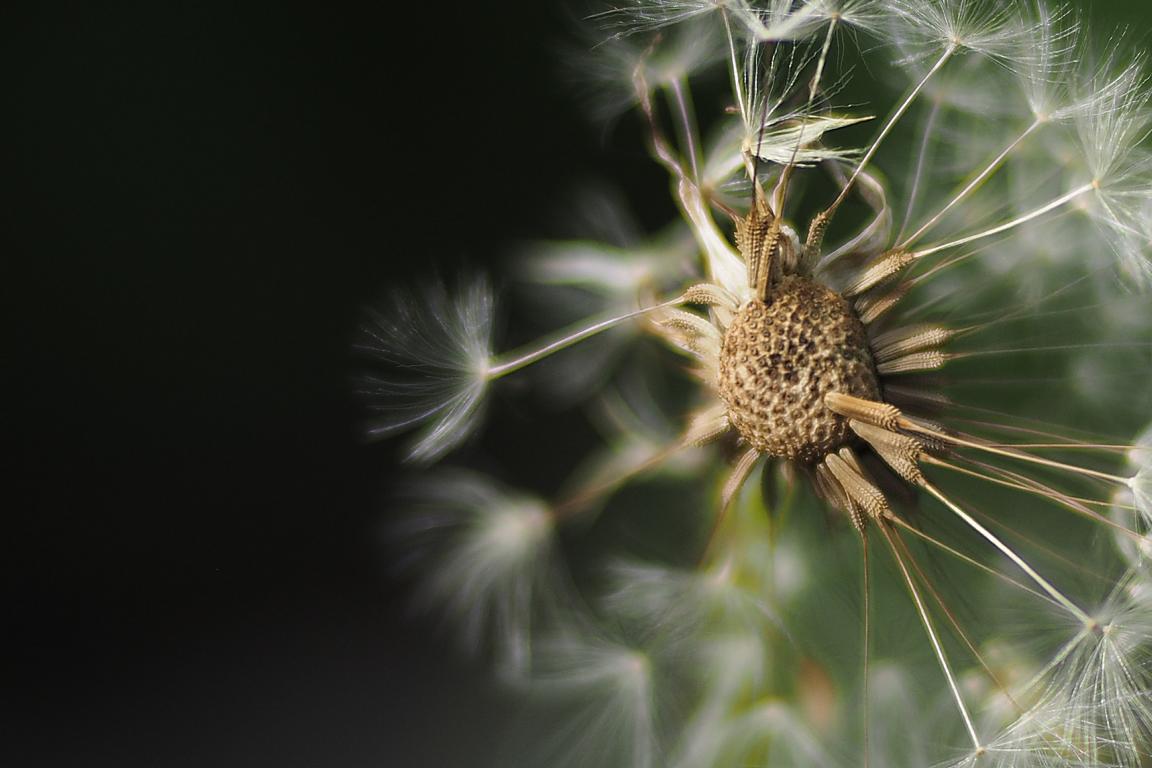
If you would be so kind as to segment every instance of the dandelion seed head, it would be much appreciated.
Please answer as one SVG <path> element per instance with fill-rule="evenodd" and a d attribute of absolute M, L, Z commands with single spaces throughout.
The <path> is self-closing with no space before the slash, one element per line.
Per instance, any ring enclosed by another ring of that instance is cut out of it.
<path fill-rule="evenodd" d="M 599 320 L 510 362 L 488 363 L 484 375 L 513 372 L 612 327 L 621 350 L 643 331 L 682 355 L 690 367 L 674 397 L 665 371 L 626 354 L 617 367 L 590 350 L 573 363 L 598 373 L 578 380 L 608 446 L 570 475 L 551 504 L 502 491 L 478 492 L 446 526 L 458 532 L 428 581 L 475 635 L 496 635 L 529 672 L 529 688 L 566 710 L 552 765 L 831 765 L 830 742 L 857 737 L 860 706 L 870 711 L 873 765 L 932 765 L 971 742 L 959 765 L 1139 765 L 1151 743 L 1148 593 L 1149 462 L 1142 442 L 1122 467 L 1121 446 L 1026 418 L 1056 402 L 1089 399 L 1115 424 L 1134 377 L 1101 361 L 1116 330 L 1114 288 L 1091 279 L 1106 269 L 1146 275 L 1152 230 L 1152 156 L 1141 146 L 1149 114 L 1142 60 L 1092 60 L 1075 15 L 1044 4 L 985 0 L 632 0 L 595 17 L 616 34 L 602 51 L 645 123 L 651 156 L 666 170 L 681 220 L 659 238 L 543 245 L 526 267 L 536 300 L 550 304 L 553 288 L 573 289 L 589 309 L 613 307 L 645 320 L 625 332 L 616 320 Z M 625 485 L 639 494 L 715 498 L 713 508 L 634 542 L 646 559 L 615 557 L 569 575 L 575 590 L 547 581 L 558 523 L 627 513 L 607 503 Z M 830 552 L 791 532 L 791 520 L 823 513 L 829 543 L 850 526 L 867 566 L 878 549 L 888 568 L 863 568 L 865 614 L 843 610 L 810 587 L 834 580 Z M 990 618 L 992 585 L 1019 592 L 1065 643 L 1053 653 L 1040 642 L 1018 643 Z M 868 37 L 911 83 L 874 109 L 852 91 L 846 49 L 870 65 L 875 48 L 853 48 Z M 1119 556 L 1102 536 L 1101 566 L 1068 549 L 1080 524 L 1115 535 Z M 924 643 L 925 653 L 879 657 L 857 621 L 870 633 Z M 732 91 L 719 100 L 693 94 L 718 54 Z M 868 679 L 843 673 L 852 640 L 876 662 Z M 1095 610 L 1084 600 L 1079 577 L 1109 594 Z M 1107 306 L 1058 319 L 1085 295 Z M 724 113 L 698 121 L 696 105 L 718 103 Z M 529 642 L 530 624 L 543 622 L 545 642 Z M 684 531 L 708 532 L 698 550 Z M 708 458 L 729 465 L 717 481 Z M 824 618 L 814 643 L 810 615 Z M 906 613 L 888 613 L 902 594 Z"/>
<path fill-rule="evenodd" d="M 798 277 L 784 279 L 774 293 L 770 304 L 751 302 L 744 307 L 727 330 L 720 355 L 720 397 L 728 404 L 730 421 L 749 444 L 768 455 L 809 461 L 839 449 L 849 439 L 847 421 L 824 406 L 825 393 L 840 392 L 864 398 L 878 397 L 878 386 L 864 328 L 842 297 L 822 285 Z"/>

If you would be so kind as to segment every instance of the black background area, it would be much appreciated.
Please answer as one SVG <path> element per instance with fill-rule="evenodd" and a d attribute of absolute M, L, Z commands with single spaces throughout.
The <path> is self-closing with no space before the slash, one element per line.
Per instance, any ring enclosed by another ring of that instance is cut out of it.
<path fill-rule="evenodd" d="M 4 433 L 9 448 L 4 540 L 2 765 L 9 766 L 440 766 L 493 764 L 496 736 L 511 706 L 488 686 L 485 668 L 461 660 L 445 634 L 409 611 L 408 585 L 394 576 L 380 532 L 398 447 L 360 443 L 350 348 L 360 309 L 393 285 L 440 270 L 494 263 L 521 237 L 545 235 L 560 189 L 612 162 L 562 86 L 556 50 L 573 42 L 569 12 L 547 3 L 470 4 L 463 12 L 441 4 L 137 3 L 36 4 L 6 20 L 4 91 L 11 155 L 3 170 L 20 201 L 4 208 L 4 230 L 19 244 L 4 256 L 2 287 L 7 334 Z M 627 162 L 646 163 L 640 144 Z"/>

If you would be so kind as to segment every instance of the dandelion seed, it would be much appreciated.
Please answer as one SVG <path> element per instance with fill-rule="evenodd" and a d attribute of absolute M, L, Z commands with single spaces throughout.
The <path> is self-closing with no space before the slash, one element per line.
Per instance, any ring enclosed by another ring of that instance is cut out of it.
<path fill-rule="evenodd" d="M 677 25 L 730 8 L 742 14 L 752 14 L 743 0 L 632 0 L 628 3 L 602 12 L 591 18 L 601 21 L 611 28 L 618 29 L 621 36 L 653 31 L 663 28 Z"/>
<path fill-rule="evenodd" d="M 1152 427 L 1138 437 L 1128 457 L 1129 468 L 1135 472 L 1127 481 L 1139 519 L 1139 530 L 1147 533 L 1152 531 Z"/>
<path fill-rule="evenodd" d="M 364 340 L 355 347 L 383 366 L 383 373 L 363 376 L 357 392 L 368 401 L 370 409 L 381 415 L 368 427 L 369 436 L 382 437 L 423 425 L 423 432 L 410 447 L 408 458 L 428 464 L 459 445 L 476 427 L 482 414 L 483 398 L 489 382 L 502 378 L 625 322 L 682 301 L 677 299 L 624 313 L 586 325 L 529 349 L 497 357 L 490 354 L 493 300 L 485 282 L 477 281 L 460 297 L 452 300 L 441 285 L 427 289 L 424 304 L 398 294 L 389 303 L 388 314 L 373 311 L 363 329 Z"/>
<path fill-rule="evenodd" d="M 701 451 L 679 450 L 679 437 L 658 405 L 640 394 L 628 393 L 626 387 L 616 386 L 601 395 L 593 407 L 592 418 L 604 438 L 605 444 L 574 470 L 565 486 L 561 511 L 580 510 L 584 513 L 603 504 L 611 491 L 641 477 L 657 480 L 663 478 L 682 479 L 696 474 L 705 458 Z"/>
<path fill-rule="evenodd" d="M 913 50 L 940 50 L 951 52 L 966 50 L 1009 62 L 1019 62 L 1030 57 L 1030 45 L 1036 37 L 1036 29 L 1020 11 L 1020 6 L 1014 3 L 999 3 L 988 0 L 927 0 L 917 3 L 902 1 L 893 5 L 898 9 L 900 24 L 896 31 L 899 43 Z"/>
<path fill-rule="evenodd" d="M 383 437 L 420 426 L 421 434 L 409 445 L 409 459 L 428 463 L 459 445 L 474 430 L 481 416 L 491 350 L 494 301 L 489 285 L 482 279 L 465 282 L 458 294 L 450 297 L 444 284 L 429 285 L 419 297 L 392 293 L 381 310 L 369 313 L 356 349 L 385 366 L 385 372 L 364 376 L 357 392 L 366 399 L 377 416 L 367 431 L 371 437 Z"/>
<path fill-rule="evenodd" d="M 600 240 L 586 239 L 527 244 L 515 260 L 517 276 L 527 288 L 524 292 L 536 314 L 568 325 L 596 314 L 621 315 L 637 309 L 647 296 L 667 293 L 691 275 L 695 249 L 690 237 L 678 230 L 649 243 L 639 244 L 632 235 L 635 227 L 618 196 L 600 192 L 583 198 L 573 213 L 578 218 L 586 219 L 590 234 L 600 233 Z M 549 361 L 545 381 L 551 392 L 565 403 L 586 398 L 589 392 L 595 392 L 614 373 L 630 345 L 643 335 L 639 324 L 618 326 L 582 346 L 580 355 L 561 355 Z"/>
<path fill-rule="evenodd" d="M 1146 254 L 1148 240 L 1145 214 L 1152 196 L 1152 157 L 1140 146 L 1151 130 L 1147 108 L 1151 96 L 1141 59 L 1121 68 L 1118 74 L 1109 76 L 1106 69 L 1092 78 L 1086 87 L 1100 95 L 1093 103 L 1094 109 L 1081 112 L 1077 125 L 1082 147 L 1094 190 L 1094 206 L 1088 210 L 1108 237 L 1126 272 L 1138 280 L 1146 278 L 1151 271 Z"/>
<path fill-rule="evenodd" d="M 721 33 L 714 25 L 702 22 L 677 23 L 674 28 L 666 31 L 667 41 L 654 51 L 640 36 L 616 35 L 604 41 L 590 34 L 588 44 L 568 54 L 568 68 L 574 80 L 587 88 L 587 99 L 593 110 L 593 116 L 600 120 L 610 120 L 636 104 L 637 98 L 633 88 L 637 69 L 642 70 L 644 80 L 652 91 L 679 87 L 689 79 L 707 72 L 713 66 L 725 59 L 717 44 Z"/>
<path fill-rule="evenodd" d="M 670 643 L 694 635 L 704 626 L 720 624 L 731 627 L 738 627 L 748 633 L 763 631 L 767 624 L 779 623 L 765 597 L 739 582 L 736 570 L 731 564 L 720 564 L 708 570 L 700 571 L 678 572 L 665 568 L 634 564 L 616 566 L 612 577 L 617 586 L 604 601 L 614 612 L 638 622 L 649 633 L 655 633 Z"/>
<path fill-rule="evenodd" d="M 882 35 L 895 10 L 893 6 L 883 0 L 806 0 L 805 5 L 818 17 L 828 21 L 835 21 L 848 27 L 865 31 L 875 35 Z"/>
<path fill-rule="evenodd" d="M 551 639 L 541 657 L 545 660 L 532 681 L 533 691 L 546 702 L 565 706 L 565 730 L 570 738 L 546 746 L 538 764 L 565 766 L 595 765 L 646 768 L 660 764 L 659 727 L 661 703 L 658 697 L 654 661 L 646 652 L 582 630 L 569 630 Z"/>
<path fill-rule="evenodd" d="M 721 737 L 722 746 L 713 765 L 744 765 L 757 763 L 767 765 L 835 765 L 835 759 L 806 724 L 801 714 L 792 709 L 783 701 L 766 700 L 758 703 L 728 724 Z"/>
<path fill-rule="evenodd" d="M 1071 9 L 1062 7 L 1050 8 L 1038 2 L 1035 7 L 1035 35 L 1030 41 L 1035 53 L 1021 72 L 1021 85 L 1024 91 L 1028 106 L 1036 121 L 1065 118 L 1084 108 L 1091 98 L 1077 105 L 1068 92 L 1068 81 L 1074 73 L 1077 52 L 1075 46 L 1079 29 L 1079 20 Z"/>
<path fill-rule="evenodd" d="M 417 549 L 409 557 L 409 566 L 425 574 L 421 587 L 422 600 L 450 619 L 465 647 L 475 652 L 490 647 L 503 668 L 511 675 L 522 675 L 530 665 L 533 622 L 556 596 L 560 583 L 553 568 L 553 516 L 543 501 L 509 491 L 483 476 L 455 469 L 428 475 L 406 490 L 410 500 L 405 521 L 398 526 L 398 533 Z"/>

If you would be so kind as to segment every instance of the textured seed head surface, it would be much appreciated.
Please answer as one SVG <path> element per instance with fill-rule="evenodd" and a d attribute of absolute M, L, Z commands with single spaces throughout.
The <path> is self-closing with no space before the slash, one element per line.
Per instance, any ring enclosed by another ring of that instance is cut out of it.
<path fill-rule="evenodd" d="M 720 358 L 720 396 L 727 405 L 730 422 L 753 448 L 771 456 L 806 462 L 815 461 L 849 443 L 850 436 L 847 420 L 826 408 L 823 397 L 832 391 L 872 400 L 879 400 L 877 376 L 863 325 L 845 299 L 827 287 L 801 276 L 783 277 L 763 303 L 754 299 L 742 307 L 724 335 Z"/>

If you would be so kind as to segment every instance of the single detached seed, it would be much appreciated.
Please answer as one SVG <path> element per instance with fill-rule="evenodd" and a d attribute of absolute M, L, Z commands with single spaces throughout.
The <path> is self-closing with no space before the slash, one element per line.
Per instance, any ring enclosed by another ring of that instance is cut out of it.
<path fill-rule="evenodd" d="M 820 460 L 853 440 L 847 420 L 825 407 L 824 396 L 834 391 L 869 400 L 879 400 L 877 375 L 863 325 L 845 299 L 828 288 L 804 277 L 788 276 L 775 285 L 764 302 L 753 300 L 743 306 L 725 333 L 721 348 L 719 392 L 728 409 L 729 421 L 752 447 L 770 456 L 808 462 Z"/>

